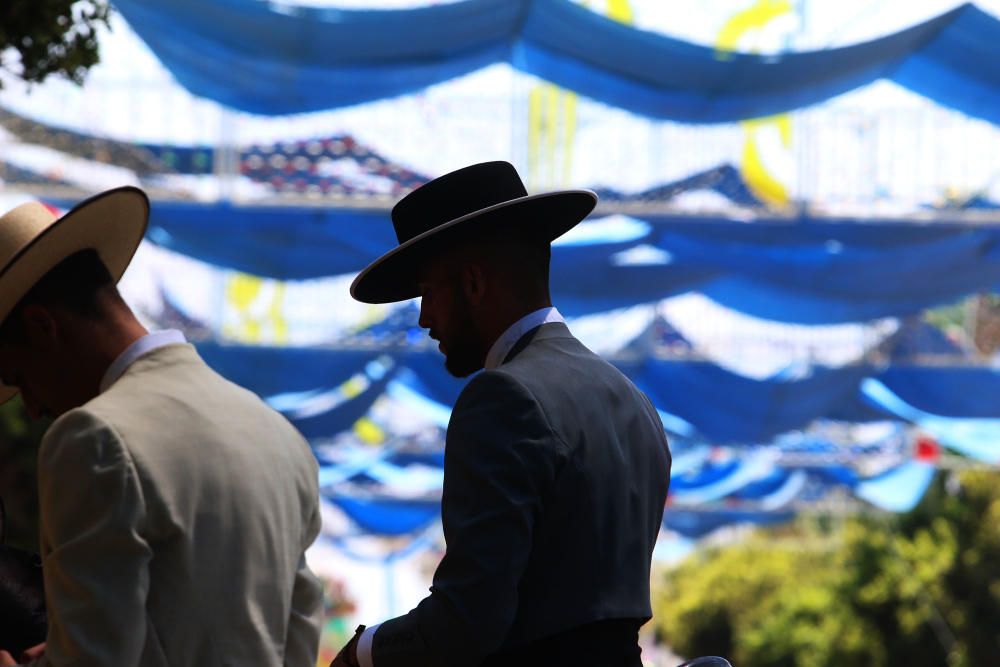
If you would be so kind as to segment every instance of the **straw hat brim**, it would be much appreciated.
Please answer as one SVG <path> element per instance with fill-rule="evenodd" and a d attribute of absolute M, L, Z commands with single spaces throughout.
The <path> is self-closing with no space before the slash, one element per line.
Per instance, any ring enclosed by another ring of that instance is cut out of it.
<path fill-rule="evenodd" d="M 131 186 L 126 186 L 103 192 L 83 201 L 43 230 L 0 269 L 0 324 L 4 321 L 23 296 L 47 273 L 63 260 L 81 250 L 95 249 L 116 283 L 122 277 L 145 234 L 150 210 L 148 198 L 142 190 Z M 18 392 L 15 388 L 0 384 L 0 402 L 8 400 Z"/>
<path fill-rule="evenodd" d="M 594 192 L 587 190 L 567 190 L 526 196 L 503 202 L 468 214 L 437 226 L 408 240 L 375 260 L 356 277 L 350 288 L 351 296 L 360 302 L 377 304 L 402 301 L 420 296 L 416 275 L 420 263 L 433 248 L 459 230 L 467 231 L 472 223 L 486 231 L 508 228 L 511 234 L 523 233 L 551 242 L 585 219 L 595 207 L 598 199 Z"/>

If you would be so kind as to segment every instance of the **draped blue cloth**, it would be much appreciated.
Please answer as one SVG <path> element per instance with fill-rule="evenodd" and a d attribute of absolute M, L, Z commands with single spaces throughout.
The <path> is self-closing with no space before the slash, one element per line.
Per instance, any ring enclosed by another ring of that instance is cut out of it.
<path fill-rule="evenodd" d="M 928 307 L 957 299 L 967 293 L 990 288 L 1000 280 L 1000 230 L 972 227 L 947 218 L 928 224 L 906 224 L 896 220 L 820 219 L 801 216 L 790 221 L 763 216 L 750 224 L 726 219 L 675 215 L 643 218 L 652 228 L 647 238 L 638 241 L 670 253 L 670 262 L 657 266 L 663 277 L 657 284 L 676 284 L 670 279 L 684 269 L 714 272 L 696 288 L 723 305 L 764 319 L 807 324 L 821 324 L 858 321 L 916 313 Z M 618 286 L 613 273 L 633 268 L 624 266 L 611 269 L 605 279 Z"/>
<path fill-rule="evenodd" d="M 117 0 L 115 6 L 181 84 L 193 93 L 245 111 L 267 115 L 298 113 L 344 106 L 410 93 L 501 61 L 601 102 L 647 116 L 696 123 L 726 122 L 774 114 L 818 103 L 881 78 L 891 79 L 942 104 L 994 122 L 1000 119 L 1000 72 L 995 67 L 1000 41 L 1000 22 L 972 5 L 964 5 L 926 22 L 876 40 L 835 49 L 768 56 L 722 52 L 618 23 L 567 0 L 470 0 L 427 7 L 391 10 L 352 10 L 298 7 L 246 0 Z"/>
<path fill-rule="evenodd" d="M 1000 418 L 959 418 L 939 415 L 916 408 L 903 400 L 878 379 L 870 378 L 862 383 L 861 391 L 865 398 L 886 412 L 915 425 L 938 440 L 943 445 L 965 456 L 995 465 L 1000 461 Z"/>
<path fill-rule="evenodd" d="M 991 369 L 895 366 L 880 371 L 867 365 L 815 369 L 805 378 L 746 379 L 704 362 L 649 360 L 619 365 L 661 408 L 682 416 L 713 441 L 743 444 L 772 441 L 792 453 L 825 452 L 833 446 L 821 441 L 774 441 L 775 434 L 806 426 L 840 401 L 853 399 L 870 376 L 894 387 L 916 405 L 934 404 L 937 410 L 1000 417 L 1000 408 L 989 400 L 1000 388 L 1000 373 Z M 692 538 L 702 536 L 722 526 L 737 523 L 770 524 L 789 520 L 794 514 L 788 503 L 821 493 L 832 485 L 843 485 L 865 500 L 888 511 L 908 511 L 920 500 L 934 476 L 934 464 L 918 461 L 906 462 L 872 478 L 860 478 L 854 469 L 840 464 L 778 468 L 768 448 L 746 452 L 723 462 L 713 461 L 706 446 L 679 449 L 671 486 L 672 503 L 664 517 L 664 526 Z M 281 394 L 282 409 L 311 437 L 331 436 L 351 425 L 395 377 L 441 403 L 452 403 L 465 382 L 446 375 L 439 353 L 410 351 L 374 359 L 372 351 L 317 348 L 290 348 L 225 345 L 209 342 L 198 344 L 202 356 L 220 372 L 262 394 Z M 438 500 L 395 498 L 383 490 L 373 494 L 326 492 L 325 497 L 340 508 L 364 533 L 392 536 L 412 535 L 439 518 Z M 341 477 L 382 489 L 384 476 L 368 473 L 368 465 L 390 464 L 396 477 L 412 464 L 442 468 L 443 451 L 386 453 L 366 463 L 349 463 Z M 296 395 L 306 406 L 328 387 L 336 387 L 361 372 L 372 381 L 367 389 L 328 410 L 296 421 Z M 984 400 L 972 408 L 961 400 L 964 394 L 948 391 L 968 383 Z M 892 405 L 884 406 L 889 413 L 928 426 L 915 408 L 910 415 Z M 997 460 L 1000 447 L 984 448 L 981 442 L 973 454 L 984 460 Z M 747 504 L 719 508 L 711 504 L 726 501 Z"/>
<path fill-rule="evenodd" d="M 650 398 L 658 408 L 678 416 L 694 425 L 698 432 L 713 442 L 765 443 L 782 433 L 803 427 L 824 416 L 840 402 L 854 395 L 861 381 L 873 371 L 869 366 L 859 365 L 836 368 L 815 367 L 810 376 L 799 380 L 756 380 L 740 376 L 707 362 L 679 362 L 650 359 L 634 365 L 619 366 Z"/>
<path fill-rule="evenodd" d="M 231 345 L 203 342 L 197 345 L 199 353 L 206 362 L 226 378 L 253 391 L 263 398 L 285 396 L 284 405 L 276 405 L 305 437 L 314 439 L 331 437 L 352 427 L 384 392 L 396 368 L 389 369 L 378 377 L 369 377 L 370 385 L 357 395 L 338 397 L 337 388 L 353 376 L 366 372 L 366 367 L 377 355 L 370 351 Z M 304 411 L 300 409 L 327 398 L 330 404 L 326 409 Z M 291 398 L 288 394 L 299 394 L 298 401 Z"/>
<path fill-rule="evenodd" d="M 233 382 L 250 389 L 262 397 L 294 392 L 304 392 L 338 386 L 356 374 L 364 371 L 365 365 L 377 357 L 379 353 L 368 350 L 321 348 L 278 347 L 250 345 L 226 345 L 210 341 L 203 341 L 195 344 L 200 356 L 217 372 Z"/>
<path fill-rule="evenodd" d="M 444 356 L 436 351 L 408 354 L 399 361 L 410 374 L 400 373 L 400 379 L 404 380 L 410 387 L 437 403 L 451 408 L 468 380 L 456 378 L 448 373 L 444 365 Z"/>
<path fill-rule="evenodd" d="M 975 366 L 959 367 L 910 365 L 906 366 L 893 366 L 879 373 L 877 378 L 897 396 L 915 408 L 941 416 L 956 418 L 1000 418 L 1000 394 L 996 393 L 1000 388 L 1000 370 L 991 367 Z M 1000 452 L 1000 442 L 996 447 Z"/>
<path fill-rule="evenodd" d="M 699 172 L 670 183 L 654 186 L 637 193 L 627 193 L 608 188 L 594 188 L 601 201 L 647 201 L 666 202 L 683 193 L 702 190 L 711 190 L 725 197 L 736 205 L 754 208 L 764 208 L 765 204 L 750 188 L 737 167 L 730 164 L 722 164 L 716 167 Z"/>
<path fill-rule="evenodd" d="M 209 205 L 158 200 L 152 207 L 147 238 L 158 245 L 208 263 L 261 276 L 290 280 L 298 280 L 342 274 L 360 270 L 371 260 L 398 244 L 387 211 L 380 210 L 285 207 L 241 207 L 223 203 Z"/>
<path fill-rule="evenodd" d="M 875 477 L 860 481 L 854 491 L 857 496 L 882 509 L 895 512 L 909 512 L 919 503 L 937 472 L 933 464 L 921 461 L 909 461 Z"/>
<path fill-rule="evenodd" d="M 735 310 L 766 319 L 803 324 L 829 324 L 907 315 L 1000 285 L 1000 229 L 968 226 L 949 219 L 919 224 L 883 220 L 795 218 L 791 221 L 765 217 L 751 223 L 727 219 L 677 215 L 645 217 L 648 232 L 631 240 L 553 246 L 552 273 L 553 298 L 564 315 L 574 317 L 644 303 L 695 290 Z M 301 207 L 242 207 L 225 204 L 154 202 L 147 239 L 163 247 L 215 265 L 276 279 L 298 280 L 358 272 L 397 243 L 387 211 Z M 638 248 L 652 249 L 660 259 L 629 261 L 626 254 Z M 69 207 L 73 202 L 51 199 L 56 206 Z"/>
<path fill-rule="evenodd" d="M 944 419 L 1000 419 L 1000 369 L 965 366 L 892 366 L 881 370 L 863 363 L 841 367 L 814 367 L 802 378 L 773 377 L 761 380 L 744 377 L 704 361 L 668 360 L 652 358 L 634 362 L 619 362 L 617 366 L 647 394 L 658 409 L 689 422 L 700 436 L 713 442 L 741 444 L 764 443 L 785 432 L 804 428 L 817 419 L 845 419 L 853 422 L 880 419 L 915 421 L 911 416 L 873 400 L 862 388 L 868 378 L 877 379 L 908 404 Z M 391 359 L 380 357 L 379 367 L 387 369 L 373 374 L 369 368 L 378 355 L 370 350 L 323 348 L 290 348 L 231 345 L 204 342 L 197 345 L 203 359 L 224 376 L 266 398 L 285 394 L 285 405 L 277 406 L 311 438 L 328 437 L 348 428 L 384 393 L 389 380 L 399 380 L 431 401 L 450 410 L 466 381 L 451 377 L 444 368 L 443 357 L 436 351 L 396 353 Z M 333 391 L 359 372 L 369 376 L 370 384 L 364 391 L 332 406 L 328 411 L 302 415 L 296 408 L 307 407 L 320 393 Z"/>
<path fill-rule="evenodd" d="M 691 505 L 699 505 L 720 500 L 741 490 L 764 476 L 772 474 L 774 470 L 773 460 L 762 460 L 761 456 L 751 452 L 728 463 L 719 465 L 707 462 L 697 473 L 671 477 L 670 497 L 676 504 Z"/>
<path fill-rule="evenodd" d="M 306 438 L 314 439 L 329 438 L 348 429 L 368 412 L 376 400 L 384 394 L 387 385 L 391 380 L 394 373 L 390 371 L 380 378 L 372 382 L 366 389 L 356 396 L 351 397 L 331 408 L 314 414 L 303 414 L 292 411 L 285 414 Z"/>
<path fill-rule="evenodd" d="M 385 536 L 401 536 L 414 533 L 424 528 L 440 516 L 440 502 L 436 500 L 418 500 L 391 498 L 369 498 L 355 497 L 339 494 L 327 494 L 326 498 L 338 507 L 365 532 Z"/>
<path fill-rule="evenodd" d="M 670 506 L 665 509 L 662 523 L 664 528 L 690 538 L 700 538 L 722 527 L 734 524 L 775 525 L 791 521 L 797 515 L 794 510 L 771 511 L 765 510 L 733 509 L 714 509 L 710 510 L 694 509 L 683 509 Z"/>
<path fill-rule="evenodd" d="M 734 498 L 742 500 L 760 500 L 772 495 L 782 490 L 788 483 L 792 475 L 790 470 L 783 468 L 775 468 L 769 475 L 755 480 L 739 489 L 739 490 L 732 494 Z"/>

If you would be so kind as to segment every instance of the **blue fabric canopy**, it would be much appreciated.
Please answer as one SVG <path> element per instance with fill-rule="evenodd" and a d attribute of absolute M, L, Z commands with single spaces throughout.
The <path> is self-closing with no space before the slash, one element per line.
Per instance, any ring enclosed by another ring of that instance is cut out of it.
<path fill-rule="evenodd" d="M 386 210 L 380 210 L 285 207 L 239 207 L 226 203 L 208 205 L 179 202 L 158 201 L 152 207 L 147 238 L 158 245 L 205 262 L 261 276 L 292 280 L 334 275 L 358 271 L 370 261 L 398 244 Z M 57 205 L 62 206 L 69 202 L 54 200 Z"/>
<path fill-rule="evenodd" d="M 877 378 L 897 396 L 913 407 L 942 416 L 954 418 L 1000 418 L 1000 372 L 997 368 L 978 366 L 956 367 L 911 365 L 907 366 L 893 366 L 878 374 Z"/>
<path fill-rule="evenodd" d="M 415 500 L 391 498 L 363 498 L 337 494 L 330 494 L 325 497 L 337 506 L 365 532 L 385 536 L 400 536 L 414 533 L 424 528 L 440 516 L 440 502 L 436 500 Z"/>
<path fill-rule="evenodd" d="M 378 353 L 368 350 L 256 346 L 252 345 L 224 345 L 210 341 L 197 342 L 197 349 L 201 357 L 215 370 L 228 379 L 253 391 L 263 397 L 294 392 L 304 392 L 324 388 L 331 388 L 348 380 L 351 376 L 364 371 L 365 365 L 377 357 Z"/>
<path fill-rule="evenodd" d="M 922 461 L 909 461 L 878 476 L 860 481 L 854 491 L 857 496 L 883 509 L 895 512 L 907 512 L 913 509 L 922 498 L 936 473 L 934 464 Z"/>
<path fill-rule="evenodd" d="M 772 473 L 774 469 L 773 461 L 753 452 L 727 463 L 719 465 L 708 463 L 695 473 L 671 478 L 670 497 L 676 504 L 691 505 L 698 505 L 720 500 L 737 492 L 763 477 Z"/>
<path fill-rule="evenodd" d="M 830 412 L 838 403 L 855 394 L 862 379 L 872 372 L 871 366 L 861 365 L 833 368 L 816 367 L 810 376 L 799 380 L 755 380 L 734 374 L 708 362 L 679 362 L 650 359 L 634 365 L 619 366 L 650 398 L 656 406 L 693 424 L 700 434 L 716 442 L 763 443 L 782 433 L 805 426 Z"/>
<path fill-rule="evenodd" d="M 809 453 L 819 462 L 827 455 L 842 456 L 843 450 L 825 441 L 772 439 L 780 431 L 804 427 L 838 401 L 853 397 L 873 376 L 902 387 L 910 400 L 921 404 L 939 399 L 939 391 L 967 378 L 968 368 L 904 367 L 877 372 L 873 367 L 815 368 L 810 377 L 794 380 L 779 378 L 762 381 L 740 377 L 707 363 L 650 359 L 621 366 L 660 406 L 685 417 L 711 439 L 742 444 L 771 441 L 769 448 L 753 448 L 720 461 L 703 444 L 678 449 L 671 485 L 671 503 L 663 525 L 688 536 L 701 536 L 724 525 L 746 522 L 764 524 L 788 520 L 794 513 L 789 503 L 821 496 L 830 485 L 843 485 L 865 500 L 890 511 L 908 511 L 918 502 L 933 477 L 935 466 L 927 461 L 904 462 L 874 477 L 861 478 L 853 468 L 839 463 L 811 465 Z M 440 401 L 451 403 L 464 382 L 447 376 L 437 352 L 401 352 L 393 360 L 383 355 L 373 360 L 371 351 L 234 346 L 201 343 L 201 354 L 218 369 L 256 390 L 278 391 L 277 406 L 292 417 L 297 425 L 316 426 L 317 435 L 328 436 L 350 426 L 385 389 L 390 378 L 396 378 Z M 387 480 L 406 478 L 408 466 L 441 470 L 443 451 L 397 452 L 382 449 L 363 459 L 326 464 L 328 492 L 338 484 L 330 480 L 352 480 L 357 487 L 382 489 L 376 493 L 329 492 L 327 496 L 365 533 L 394 536 L 409 535 L 424 528 L 439 517 L 438 501 L 432 498 L 413 500 L 386 495 Z M 362 374 L 371 381 L 366 389 L 303 421 L 293 417 L 325 399 L 325 391 L 300 391 L 308 386 L 335 386 Z M 972 368 L 976 391 L 993 396 L 1000 385 L 1000 372 Z M 775 447 L 806 463 L 784 468 L 776 465 Z M 923 424 L 926 420 L 913 410 L 900 416 Z M 990 452 L 981 443 L 976 457 L 989 460 Z M 858 447 L 879 450 L 883 442 Z M 989 413 L 988 400 L 978 410 Z M 957 402 L 952 409 L 970 410 Z M 902 413 L 898 405 L 885 408 Z"/>
<path fill-rule="evenodd" d="M 376 355 L 370 351 L 341 350 L 255 346 L 229 346 L 208 342 L 198 343 L 198 351 L 208 364 L 226 378 L 253 391 L 263 398 L 270 398 L 273 407 L 282 411 L 304 436 L 314 439 L 331 437 L 350 428 L 384 392 L 395 371 L 395 366 L 388 367 L 372 362 Z M 345 393 L 338 387 L 355 376 L 364 377 L 367 384 L 359 394 Z M 378 370 L 373 372 L 373 364 Z"/>
<path fill-rule="evenodd" d="M 640 262 L 622 261 L 623 244 L 586 246 L 580 249 L 555 247 L 553 258 L 553 287 L 563 311 L 573 316 L 662 298 L 694 289 L 729 307 L 764 319 L 811 324 L 847 322 L 911 314 L 979 290 L 987 290 L 1000 281 L 1000 230 L 965 227 L 944 221 L 926 225 L 903 225 L 896 221 L 823 221 L 804 217 L 793 223 L 762 219 L 751 224 L 721 219 L 700 219 L 683 216 L 645 218 L 651 229 L 648 235 L 630 244 L 661 251 L 660 255 Z"/>
<path fill-rule="evenodd" d="M 673 182 L 651 187 L 637 193 L 628 193 L 609 188 L 597 187 L 593 188 L 601 201 L 625 201 L 666 202 L 683 193 L 702 190 L 710 190 L 723 196 L 736 205 L 755 208 L 762 208 L 766 205 L 751 189 L 738 168 L 730 164 L 723 164 L 719 166 L 699 172 Z"/>
<path fill-rule="evenodd" d="M 796 515 L 795 510 L 782 510 L 778 511 L 739 509 L 684 509 L 668 506 L 665 510 L 662 523 L 664 528 L 691 538 L 700 538 L 724 526 L 736 524 L 775 525 L 791 521 Z"/>
<path fill-rule="evenodd" d="M 896 220 L 822 219 L 803 217 L 791 221 L 765 217 L 749 223 L 729 219 L 678 215 L 646 217 L 647 233 L 631 240 L 554 245 L 552 263 L 552 283 L 555 302 L 566 316 L 585 315 L 657 300 L 696 289 L 726 306 L 764 319 L 809 324 L 852 322 L 912 314 L 978 291 L 988 291 L 1000 282 L 1000 229 L 965 225 L 949 219 L 910 225 Z M 261 276 L 290 280 L 354 273 L 397 244 L 387 211 L 306 207 L 241 207 L 223 203 L 210 205 L 160 201 L 153 204 L 148 240 L 205 262 Z M 66 208 L 74 202 L 51 199 L 51 203 Z M 628 254 L 639 249 L 647 252 L 637 260 Z"/>
<path fill-rule="evenodd" d="M 994 67 L 1000 47 L 1000 21 L 968 4 L 913 27 L 872 41 L 836 49 L 769 56 L 723 52 L 618 23 L 567 0 L 469 0 L 426 7 L 392 10 L 353 10 L 299 7 L 246 0 L 116 0 L 115 5 L 181 84 L 196 94 L 245 111 L 268 115 L 298 113 L 344 106 L 410 93 L 499 62 L 633 113 L 694 123 L 726 122 L 774 114 L 814 104 L 881 78 L 890 78 L 940 103 L 994 122 L 1000 119 L 1000 72 Z"/>
<path fill-rule="evenodd" d="M 866 394 L 862 384 L 869 379 L 877 379 L 911 406 L 946 419 L 1000 419 L 1000 369 L 965 366 L 893 366 L 880 370 L 866 363 L 840 367 L 813 367 L 809 375 L 793 379 L 777 377 L 760 380 L 740 376 L 708 362 L 651 358 L 617 365 L 642 389 L 659 409 L 690 423 L 697 434 L 714 442 L 744 444 L 768 442 L 779 434 L 806 427 L 816 419 L 903 420 L 919 423 L 919 419 L 900 413 L 896 406 L 879 403 Z M 294 348 L 224 345 L 204 341 L 197 347 L 208 363 L 226 377 L 273 401 L 309 438 L 329 437 L 350 427 L 384 393 L 390 380 L 397 380 L 443 409 L 450 409 L 465 383 L 446 372 L 441 355 L 435 351 L 416 351 L 380 356 L 369 350 L 343 350 L 332 348 Z M 358 374 L 368 378 L 363 391 L 337 399 L 336 388 Z M 990 449 L 994 458 L 1000 458 L 1000 444 Z"/>
<path fill-rule="evenodd" d="M 965 456 L 995 465 L 1000 464 L 1000 418 L 959 418 L 943 416 L 917 409 L 900 398 L 884 384 L 875 378 L 868 378 L 862 384 L 861 391 L 864 398 L 886 412 L 916 425 L 923 431 L 930 434 L 947 447 L 956 451 Z"/>

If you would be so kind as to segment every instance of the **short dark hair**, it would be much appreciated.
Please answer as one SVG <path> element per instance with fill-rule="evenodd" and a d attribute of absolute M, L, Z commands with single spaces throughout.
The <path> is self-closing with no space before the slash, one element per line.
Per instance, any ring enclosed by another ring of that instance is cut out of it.
<path fill-rule="evenodd" d="M 22 317 L 23 309 L 29 305 L 60 306 L 79 316 L 89 319 L 96 319 L 102 315 L 100 294 L 110 288 L 117 293 L 114 280 L 95 249 L 85 249 L 67 257 L 50 270 L 22 297 L 0 325 L 0 340 L 19 340 L 23 338 Z"/>

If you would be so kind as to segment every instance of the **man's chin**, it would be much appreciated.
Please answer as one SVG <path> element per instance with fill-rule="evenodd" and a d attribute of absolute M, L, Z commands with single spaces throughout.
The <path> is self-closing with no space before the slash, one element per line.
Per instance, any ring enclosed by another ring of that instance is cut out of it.
<path fill-rule="evenodd" d="M 457 378 L 465 378 L 483 368 L 483 364 L 481 361 L 458 357 L 454 355 L 446 355 L 445 360 L 445 368 L 451 375 Z"/>

